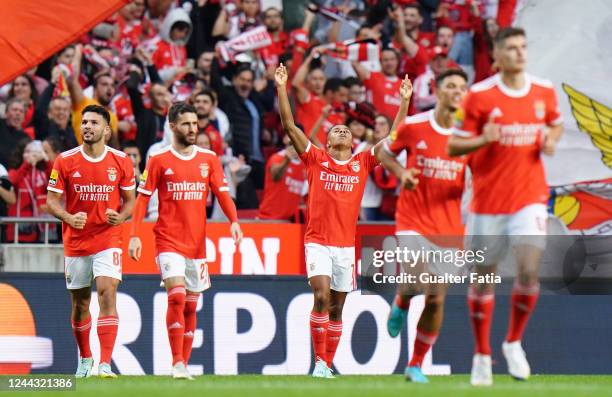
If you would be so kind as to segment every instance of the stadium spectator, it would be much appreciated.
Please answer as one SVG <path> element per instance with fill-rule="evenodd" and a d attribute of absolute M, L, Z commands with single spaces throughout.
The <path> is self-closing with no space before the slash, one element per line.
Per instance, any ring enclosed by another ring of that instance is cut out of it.
<path fill-rule="evenodd" d="M 261 24 L 259 16 L 260 10 L 260 4 L 259 0 L 239 0 L 237 9 L 235 4 L 229 2 L 225 4 L 218 16 L 213 27 L 212 37 L 222 37 L 226 39 L 232 39 L 240 34 Z"/>
<path fill-rule="evenodd" d="M 189 39 L 192 29 L 191 21 L 187 12 L 182 8 L 175 8 L 170 11 L 163 21 L 159 35 L 149 43 L 149 46 L 154 49 L 152 57 L 154 65 L 157 69 L 162 80 L 166 82 L 178 79 L 190 69 L 187 66 L 187 57 L 186 44 Z"/>
<path fill-rule="evenodd" d="M 214 117 L 215 110 L 217 102 L 216 97 L 213 91 L 209 89 L 206 89 L 194 94 L 192 98 L 192 102 L 196 110 L 198 118 L 198 129 L 200 133 L 205 133 L 209 141 L 208 149 L 214 151 L 218 156 L 222 156 L 225 150 L 225 144 L 218 128 L 218 122 Z"/>
<path fill-rule="evenodd" d="M 266 67 L 276 67 L 279 63 L 280 56 L 287 51 L 289 42 L 289 36 L 283 29 L 283 18 L 280 10 L 275 7 L 268 7 L 262 14 L 263 23 L 265 26 L 272 40 L 272 44 L 257 51 L 259 56 Z"/>
<path fill-rule="evenodd" d="M 139 85 L 143 80 L 145 76 L 143 69 L 143 63 L 135 60 L 130 66 L 130 72 L 126 85 L 137 127 L 136 142 L 141 153 L 147 153 L 151 145 L 162 140 L 164 135 L 164 127 L 167 111 L 171 103 L 171 97 L 166 87 L 158 81 L 154 66 L 150 65 L 147 66 L 147 74 L 152 77 L 153 82 L 150 86 L 148 92 L 149 108 L 145 107 L 142 94 L 139 89 Z M 139 165 L 142 170 L 145 166 L 146 158 L 144 158 Z"/>
<path fill-rule="evenodd" d="M 363 102 L 353 108 L 349 108 L 346 113 L 347 117 L 346 125 L 348 126 L 352 134 L 353 140 L 353 148 L 356 148 L 362 141 L 371 140 L 373 133 L 374 121 L 376 110 L 371 103 Z"/>
<path fill-rule="evenodd" d="M 8 176 L 8 172 L 4 165 L 0 164 L 0 217 L 5 217 L 8 213 L 8 206 L 14 205 L 16 202 L 16 197 L 14 189 L 12 184 Z M 6 225 L 0 225 L 0 241 L 4 242 L 7 240 L 6 231 Z"/>
<path fill-rule="evenodd" d="M 435 42 L 435 46 L 438 46 L 444 49 L 448 52 L 453 47 L 454 39 L 454 33 L 451 27 L 445 25 L 441 25 L 436 29 Z"/>
<path fill-rule="evenodd" d="M 28 74 L 24 74 L 17 77 L 13 82 L 9 91 L 9 98 L 17 98 L 21 100 L 27 108 L 21 126 L 25 133 L 29 135 L 31 139 L 34 138 L 34 129 L 29 127 L 33 124 L 34 114 L 37 98 L 38 100 L 38 94 L 33 80 Z"/>
<path fill-rule="evenodd" d="M 141 43 L 145 34 L 144 30 L 147 29 L 143 20 L 145 9 L 145 0 L 132 0 L 129 4 L 125 5 L 120 11 L 117 18 L 117 26 L 119 33 L 117 43 L 123 55 L 127 57 L 131 55 L 134 51 Z"/>
<path fill-rule="evenodd" d="M 123 152 L 127 154 L 132 162 L 134 166 L 134 171 L 136 181 L 140 180 L 142 173 L 140 167 L 141 162 L 142 164 L 142 158 L 141 153 L 137 144 L 133 141 L 128 141 L 122 144 L 122 148 Z"/>
<path fill-rule="evenodd" d="M 70 122 L 71 104 L 69 97 L 61 96 L 53 96 L 57 86 L 60 73 L 59 67 L 55 67 L 52 72 L 51 82 L 39 97 L 35 113 L 34 124 L 36 131 L 36 139 L 43 140 L 48 137 L 54 137 L 61 141 L 63 147 L 69 149 L 78 145 L 73 127 Z"/>
<path fill-rule="evenodd" d="M 46 201 L 46 188 L 52 165 L 47 158 L 41 141 L 22 141 L 14 148 L 9 166 L 8 176 L 11 183 L 15 188 L 16 202 L 8 208 L 8 215 L 15 217 L 39 217 L 43 212 Z M 41 236 L 42 227 L 36 223 L 19 224 L 18 238 L 19 242 L 38 242 Z M 9 225 L 7 229 L 7 241 L 15 241 L 15 225 Z"/>
<path fill-rule="evenodd" d="M 419 27 L 423 20 L 418 6 L 414 4 L 409 4 L 403 9 L 399 7 L 389 11 L 389 16 L 395 27 L 395 31 L 393 39 L 392 46 L 400 51 L 401 55 L 401 61 L 400 70 L 402 75 L 408 74 L 411 81 L 424 72 L 428 61 L 427 48 L 433 45 L 434 39 L 433 33 L 429 32 L 422 32 Z"/>
<path fill-rule="evenodd" d="M 203 51 L 197 59 L 195 72 L 198 79 L 203 80 L 207 87 L 211 85 L 211 73 L 213 60 L 215 56 L 214 51 Z"/>
<path fill-rule="evenodd" d="M 42 147 L 46 157 L 49 162 L 53 164 L 57 156 L 68 149 L 63 143 L 60 139 L 54 136 L 49 136 L 42 141 Z"/>
<path fill-rule="evenodd" d="M 344 80 L 344 84 L 348 89 L 348 101 L 357 104 L 366 101 L 366 89 L 360 79 L 356 77 L 349 77 Z"/>
<path fill-rule="evenodd" d="M 414 83 L 414 92 L 412 105 L 419 113 L 434 107 L 437 100 L 435 92 L 436 82 L 435 84 L 436 77 L 449 68 L 451 61 L 448 57 L 447 49 L 435 45 L 430 51 L 430 60 L 425 72 L 418 77 L 417 78 Z"/>
<path fill-rule="evenodd" d="M 443 0 L 440 3 L 437 11 L 435 15 L 437 26 L 449 26 L 455 32 L 453 44 L 449 51 L 449 57 L 458 63 L 465 72 L 473 76 L 474 70 L 474 57 L 473 34 L 474 30 L 481 24 L 479 4 L 477 1 L 467 0 Z"/>
<path fill-rule="evenodd" d="M 302 195 L 306 181 L 306 173 L 305 168 L 298 156 L 290 141 L 289 137 L 286 134 L 283 140 L 285 148 L 271 156 L 266 165 L 264 190 L 262 202 L 259 209 L 258 219 L 283 220 L 293 220 L 300 204 Z"/>
<path fill-rule="evenodd" d="M 399 88 L 401 84 L 401 80 L 398 76 L 398 70 L 400 62 L 400 58 L 399 53 L 394 49 L 388 48 L 381 51 L 381 72 L 372 72 L 365 68 L 360 62 L 354 61 L 352 65 L 358 76 L 362 81 L 367 90 L 367 100 L 376 108 L 378 112 L 390 118 L 394 118 L 398 111 L 401 100 L 399 94 Z"/>
<path fill-rule="evenodd" d="M 474 62 L 475 74 L 474 81 L 475 83 L 493 75 L 495 72 L 493 66 L 493 39 L 496 35 L 499 29 L 499 26 L 495 18 L 488 18 L 483 20 L 474 33 Z"/>
<path fill-rule="evenodd" d="M 85 95 L 81 86 L 78 80 L 80 73 L 83 47 L 79 45 L 76 49 L 73 61 L 73 71 L 66 79 L 71 98 L 72 106 L 72 124 L 76 139 L 79 144 L 83 143 L 80 132 L 80 128 L 82 116 L 81 112 L 87 105 L 97 104 L 103 106 L 109 110 L 110 116 L 111 135 L 105 138 L 110 145 L 114 147 L 118 147 L 118 122 L 116 114 L 109 109 L 111 101 L 114 96 L 116 91 L 114 78 L 110 71 L 104 70 L 95 74 L 93 81 L 93 97 L 90 98 Z"/>
<path fill-rule="evenodd" d="M 0 162 L 3 166 L 8 167 L 11 154 L 20 141 L 28 141 L 31 139 L 22 129 L 23 122 L 25 115 L 26 107 L 23 101 L 17 98 L 7 100 L 5 114 L 5 119 L 0 119 Z"/>
<path fill-rule="evenodd" d="M 246 63 L 238 66 L 232 78 L 232 86 L 225 86 L 221 81 L 216 60 L 213 65 L 212 86 L 218 94 L 219 107 L 227 114 L 231 125 L 231 145 L 234 156 L 243 155 L 248 163 L 252 168 L 248 178 L 238 186 L 237 199 L 237 208 L 257 208 L 258 202 L 255 190 L 263 188 L 264 170 L 264 158 L 262 150 L 263 128 L 263 112 L 272 110 L 274 105 L 274 88 L 272 83 L 266 82 L 265 86 L 258 91 L 254 89 L 255 74 Z"/>

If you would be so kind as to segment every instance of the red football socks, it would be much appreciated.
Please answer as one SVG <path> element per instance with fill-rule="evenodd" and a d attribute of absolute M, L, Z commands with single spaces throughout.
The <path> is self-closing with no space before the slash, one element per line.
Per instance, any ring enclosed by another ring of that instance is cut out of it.
<path fill-rule="evenodd" d="M 495 297 L 493 293 L 483 293 L 483 294 L 476 292 L 474 288 L 470 287 L 468 294 L 468 305 L 471 322 L 475 338 L 476 346 L 476 353 L 487 355 L 491 355 L 490 340 L 490 331 L 494 306 L 495 302 Z"/>
<path fill-rule="evenodd" d="M 71 320 L 72 327 L 74 336 L 76 340 L 79 349 L 79 353 L 80 357 L 85 358 L 89 358 L 93 356 L 90 349 L 90 340 L 89 342 L 91 326 L 92 321 L 91 316 L 85 319 L 78 321 Z"/>
<path fill-rule="evenodd" d="M 421 367 L 425 356 L 430 349 L 435 343 L 438 336 L 438 332 L 427 332 L 417 329 L 416 337 L 414 343 L 414 347 L 412 357 L 407 366 L 416 366 Z"/>
<path fill-rule="evenodd" d="M 117 334 L 118 326 L 118 316 L 112 316 L 99 317 L 97 323 L 97 331 L 101 350 L 100 355 L 100 363 L 104 363 L 111 364 L 111 358 Z"/>
<path fill-rule="evenodd" d="M 506 342 L 513 342 L 521 340 L 528 320 L 536 305 L 539 295 L 539 282 L 529 286 L 520 285 L 517 281 L 513 288 L 511 296 L 511 304 L 510 319 L 508 333 L 506 337 Z"/>
<path fill-rule="evenodd" d="M 168 290 L 168 305 L 166 317 L 167 330 L 173 359 L 172 364 L 174 365 L 180 361 L 184 361 L 183 354 L 183 344 L 185 328 L 185 322 L 184 315 L 186 292 L 184 286 L 176 286 Z"/>
<path fill-rule="evenodd" d="M 200 294 L 188 293 L 185 298 L 184 317 L 184 324 L 185 324 L 183 340 L 183 358 L 186 365 L 190 358 L 196 325 L 196 312 L 197 304 Z"/>
<path fill-rule="evenodd" d="M 342 333 L 342 322 L 333 321 L 329 321 L 327 330 L 326 347 L 326 361 L 329 368 L 331 368 L 332 364 Z"/>
<path fill-rule="evenodd" d="M 310 317 L 310 326 L 311 334 L 315 356 L 315 361 L 322 360 L 326 360 L 326 346 L 327 332 L 329 321 L 328 312 L 320 313 L 312 311 Z"/>

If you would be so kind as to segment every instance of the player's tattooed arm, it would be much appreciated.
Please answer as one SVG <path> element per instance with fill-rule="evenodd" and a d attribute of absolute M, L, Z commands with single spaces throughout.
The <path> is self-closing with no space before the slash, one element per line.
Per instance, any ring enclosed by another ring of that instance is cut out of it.
<path fill-rule="evenodd" d="M 494 122 L 495 115 L 491 114 L 487 122 L 483 127 L 482 134 L 474 137 L 465 137 L 454 135 L 450 137 L 447 147 L 447 151 L 450 156 L 458 156 L 468 154 L 499 140 L 501 136 L 500 124 Z"/>
<path fill-rule="evenodd" d="M 275 79 L 277 86 L 279 106 L 282 124 L 285 131 L 291 140 L 298 154 L 304 153 L 309 142 L 306 136 L 295 124 L 291 110 L 289 99 L 286 87 L 288 76 L 286 68 L 282 63 L 276 70 L 275 75 Z"/>
<path fill-rule="evenodd" d="M 64 210 L 61 203 L 61 194 L 56 192 L 48 191 L 47 196 L 47 209 L 50 214 L 65 223 L 76 229 L 84 229 L 87 219 L 87 214 L 84 212 L 79 212 L 75 214 L 71 214 Z"/>

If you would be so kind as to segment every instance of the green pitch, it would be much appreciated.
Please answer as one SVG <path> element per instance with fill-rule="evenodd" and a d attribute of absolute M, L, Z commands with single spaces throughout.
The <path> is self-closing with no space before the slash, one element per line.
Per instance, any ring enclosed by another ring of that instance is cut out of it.
<path fill-rule="evenodd" d="M 30 395 L 47 396 L 62 395 L 66 396 L 159 397 L 179 396 L 183 397 L 196 396 L 251 397 L 255 396 L 272 397 L 306 396 L 313 397 L 363 397 L 370 396 L 391 397 L 484 396 L 488 397 L 505 396 L 513 397 L 526 396 L 552 396 L 556 397 L 575 396 L 612 396 L 612 376 L 595 376 L 535 375 L 527 382 L 518 382 L 507 376 L 495 376 L 495 385 L 488 388 L 475 388 L 469 385 L 469 376 L 461 375 L 430 377 L 431 384 L 417 385 L 406 382 L 402 376 L 339 376 L 335 379 L 315 379 L 304 376 L 263 376 L 259 375 L 217 376 L 199 376 L 193 381 L 180 381 L 160 376 L 145 376 L 139 377 L 121 376 L 116 379 L 100 379 L 95 377 L 77 381 L 77 391 L 73 392 L 17 393 L 23 397 Z"/>

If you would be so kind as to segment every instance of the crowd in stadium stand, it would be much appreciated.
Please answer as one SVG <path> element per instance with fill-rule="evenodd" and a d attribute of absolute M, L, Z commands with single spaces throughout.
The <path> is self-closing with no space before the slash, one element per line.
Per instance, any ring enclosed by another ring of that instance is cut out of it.
<path fill-rule="evenodd" d="M 133 161 L 138 176 L 144 169 L 149 153 L 170 144 L 171 136 L 165 114 L 173 101 L 189 101 L 197 108 L 199 123 L 197 144 L 220 155 L 241 217 L 303 221 L 302 203 L 308 191 L 304 168 L 284 135 L 277 109 L 273 77 L 276 66 L 283 62 L 289 70 L 293 104 L 297 122 L 314 143 L 325 145 L 327 130 L 334 124 L 345 123 L 353 132 L 355 152 L 365 150 L 388 135 L 400 102 L 399 85 L 407 73 L 414 86 L 409 115 L 434 108 L 434 77 L 448 68 L 464 68 L 473 83 L 492 75 L 491 43 L 498 27 L 494 13 L 497 0 L 402 0 L 388 1 L 327 0 L 298 7 L 302 25 L 290 30 L 285 29 L 282 9 L 267 6 L 265 0 L 132 0 L 128 5 L 70 45 L 0 89 L 0 216 L 44 217 L 47 180 L 57 154 L 81 144 L 79 126 L 82 108 L 96 102 L 111 111 L 112 136 L 107 136 L 108 144 L 126 151 Z M 362 204 L 361 220 L 392 220 L 397 190 L 395 178 L 379 167 L 370 176 Z M 18 237 L 21 242 L 38 242 L 44 237 L 42 224 L 21 224 Z M 208 217 L 220 219 L 224 216 L 212 198 Z M 3 241 L 13 241 L 14 231 L 10 228 L 4 231 Z M 156 203 L 153 199 L 147 216 L 156 217 Z M 60 238 L 52 227 L 50 240 Z"/>

